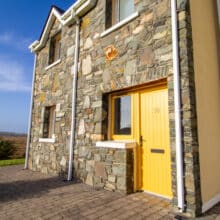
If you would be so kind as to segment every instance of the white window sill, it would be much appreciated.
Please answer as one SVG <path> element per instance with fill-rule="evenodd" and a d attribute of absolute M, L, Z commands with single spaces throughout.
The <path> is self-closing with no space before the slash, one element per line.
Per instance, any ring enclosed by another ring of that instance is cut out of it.
<path fill-rule="evenodd" d="M 50 143 L 55 143 L 55 137 L 51 138 L 39 138 L 39 142 Z"/>
<path fill-rule="evenodd" d="M 136 146 L 136 142 L 133 140 L 122 140 L 120 141 L 100 141 L 96 142 L 96 147 L 106 148 L 110 148 L 125 149 L 135 148 Z"/>
<path fill-rule="evenodd" d="M 136 12 L 134 13 L 128 17 L 116 24 L 111 27 L 103 32 L 102 32 L 100 36 L 103 37 L 116 30 L 129 22 L 139 16 L 139 12 Z"/>
<path fill-rule="evenodd" d="M 45 70 L 47 70 L 61 62 L 61 59 L 58 59 L 58 60 L 54 62 L 45 68 Z"/>

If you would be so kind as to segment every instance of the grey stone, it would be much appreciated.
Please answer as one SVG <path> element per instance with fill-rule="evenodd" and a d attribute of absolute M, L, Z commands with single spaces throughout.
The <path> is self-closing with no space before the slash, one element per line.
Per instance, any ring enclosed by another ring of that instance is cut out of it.
<path fill-rule="evenodd" d="M 75 50 L 75 46 L 74 45 L 70 47 L 67 49 L 67 57 L 72 56 L 73 56 Z"/>
<path fill-rule="evenodd" d="M 62 158 L 60 162 L 60 165 L 64 167 L 66 166 L 66 159 L 63 155 Z"/>
<path fill-rule="evenodd" d="M 86 179 L 85 183 L 89 185 L 93 186 L 93 175 L 92 174 L 88 174 L 86 178 Z"/>
<path fill-rule="evenodd" d="M 127 62 L 125 68 L 125 72 L 124 70 L 125 75 L 131 75 L 136 73 L 136 59 L 128 61 Z"/>
<path fill-rule="evenodd" d="M 81 119 L 79 123 L 78 134 L 79 135 L 84 135 L 85 133 L 85 126 L 84 119 Z"/>
<path fill-rule="evenodd" d="M 89 96 L 85 96 L 84 101 L 83 107 L 84 109 L 89 108 L 90 108 L 90 97 Z"/>
<path fill-rule="evenodd" d="M 90 74 L 92 70 L 92 65 L 91 56 L 89 55 L 87 55 L 85 59 L 82 60 L 82 74 L 85 75 Z"/>

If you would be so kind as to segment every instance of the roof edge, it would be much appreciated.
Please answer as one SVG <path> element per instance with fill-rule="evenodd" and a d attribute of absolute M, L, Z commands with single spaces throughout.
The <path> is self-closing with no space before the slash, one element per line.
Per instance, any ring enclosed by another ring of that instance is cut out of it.
<path fill-rule="evenodd" d="M 49 30 L 52 25 L 55 16 L 58 20 L 59 20 L 62 25 L 68 25 L 76 20 L 76 18 L 81 17 L 84 15 L 94 7 L 96 6 L 97 0 L 77 0 L 73 5 L 68 8 L 65 13 L 62 9 L 61 9 L 55 6 L 52 6 L 48 17 L 42 33 L 39 40 L 35 40 L 29 47 L 30 51 L 35 53 L 37 52 L 44 47 L 47 36 L 49 34 Z"/>

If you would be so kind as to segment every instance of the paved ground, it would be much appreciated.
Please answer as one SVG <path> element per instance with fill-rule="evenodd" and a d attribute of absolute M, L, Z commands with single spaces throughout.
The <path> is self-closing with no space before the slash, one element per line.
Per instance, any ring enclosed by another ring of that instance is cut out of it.
<path fill-rule="evenodd" d="M 84 184 L 63 181 L 61 178 L 49 176 L 49 177 L 39 173 L 26 170 L 22 170 L 22 166 L 12 166 L 8 167 L 0 167 L 0 220 L 9 219 L 54 219 L 72 219 L 76 220 L 87 219 L 104 219 L 108 220 L 119 219 L 117 220 L 126 219 L 134 220 L 143 219 L 185 219 L 179 217 L 174 213 L 169 205 L 168 201 L 142 193 L 137 193 L 126 196 L 116 193 L 103 190 L 98 191 Z M 200 220 L 217 219 L 220 215 L 220 205 L 218 205 L 203 217 L 199 218 Z"/>

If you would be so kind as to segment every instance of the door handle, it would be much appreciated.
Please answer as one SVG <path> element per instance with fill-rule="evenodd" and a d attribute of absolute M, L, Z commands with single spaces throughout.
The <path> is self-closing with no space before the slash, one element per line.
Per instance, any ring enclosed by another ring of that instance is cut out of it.
<path fill-rule="evenodd" d="M 141 135 L 139 140 L 141 147 L 144 141 L 145 142 L 147 140 L 143 139 L 143 136 Z"/>
<path fill-rule="evenodd" d="M 140 138 L 139 143 L 140 141 L 140 146 L 142 146 L 143 142 L 143 138 L 141 134 Z"/>

